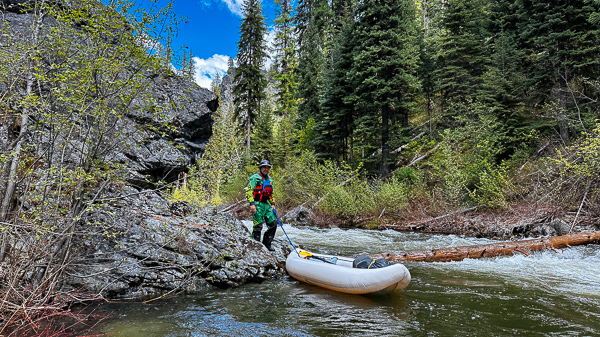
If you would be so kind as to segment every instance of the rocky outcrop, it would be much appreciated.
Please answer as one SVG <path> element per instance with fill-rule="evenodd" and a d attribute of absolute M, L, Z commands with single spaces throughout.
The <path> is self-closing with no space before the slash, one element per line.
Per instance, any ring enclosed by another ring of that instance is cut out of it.
<path fill-rule="evenodd" d="M 301 205 L 288 212 L 283 216 L 281 218 L 282 222 L 289 223 L 296 225 L 314 225 L 313 215 L 311 211 L 303 206 Z"/>
<path fill-rule="evenodd" d="M 284 272 L 285 258 L 290 251 L 289 244 L 278 238 L 273 243 L 274 252 L 270 252 L 259 242 L 251 239 L 249 229 L 229 213 L 219 213 L 215 206 L 187 215 L 191 209 L 180 202 L 170 204 L 155 191 L 141 191 L 129 186 L 121 187 L 113 186 L 103 193 L 102 199 L 110 201 L 110 205 L 97 212 L 88 213 L 86 222 L 81 222 L 78 231 L 91 234 L 77 239 L 74 266 L 64 284 L 65 289 L 74 289 L 96 293 L 106 297 L 131 297 L 162 293 L 174 290 L 192 290 L 207 286 L 229 287 L 282 276 Z M 183 213 L 185 217 L 175 216 Z"/>
<path fill-rule="evenodd" d="M 89 148 L 98 145 L 92 156 L 98 156 L 110 162 L 124 165 L 128 170 L 128 180 L 141 187 L 150 188 L 158 181 L 173 181 L 203 154 L 208 140 L 212 134 L 212 114 L 218 107 L 218 98 L 214 93 L 178 76 L 169 70 L 133 65 L 109 75 L 121 79 L 131 77 L 137 77 L 132 86 L 143 82 L 144 87 L 143 94 L 133 95 L 126 113 L 120 114 L 118 120 L 109 122 L 110 130 L 90 130 L 90 120 L 96 117 L 93 113 L 86 115 L 80 112 L 66 117 L 72 119 L 78 127 L 63 137 L 49 136 L 57 125 L 44 121 L 43 117 L 31 116 L 37 129 L 33 133 L 33 142 L 37 144 L 40 155 L 49 152 L 60 153 L 59 158 L 49 159 L 69 163 L 74 166 L 80 165 L 82 156 L 91 156 Z M 0 19 L 8 27 L 12 41 L 4 41 L 4 43 L 26 43 L 32 36 L 32 13 L 22 13 L 24 1 L 0 0 L 5 9 Z M 1 123 L 0 128 L 0 148 L 11 142 L 12 125 Z M 45 41 L 44 36 L 57 24 L 51 16 L 45 16 L 40 40 Z M 48 94 L 51 90 L 52 83 L 38 82 L 35 87 L 40 92 Z M 23 84 L 12 88 L 22 96 L 26 94 Z M 0 94 L 7 90 L 11 83 L 0 83 Z M 50 68 L 53 61 L 49 56 L 41 60 Z M 65 0 L 61 5 L 70 4 Z M 47 149 L 54 147 L 53 152 Z"/>
<path fill-rule="evenodd" d="M 177 76 L 158 76 L 148 73 L 147 75 L 152 84 L 148 92 L 156 101 L 169 103 L 165 105 L 171 108 L 162 109 L 160 114 L 150 113 L 143 102 L 134 102 L 130 115 L 124 117 L 130 120 L 128 124 L 133 126 L 130 130 L 130 135 L 118 150 L 111 153 L 107 158 L 125 164 L 143 176 L 150 177 L 152 181 L 163 180 L 169 182 L 174 180 L 182 172 L 186 171 L 204 152 L 207 143 L 212 133 L 212 114 L 218 107 L 218 98 L 214 93 L 195 84 L 184 80 Z M 129 181 L 144 187 L 151 187 L 146 184 L 147 180 L 130 175 Z M 169 128 L 163 128 L 166 123 Z"/>

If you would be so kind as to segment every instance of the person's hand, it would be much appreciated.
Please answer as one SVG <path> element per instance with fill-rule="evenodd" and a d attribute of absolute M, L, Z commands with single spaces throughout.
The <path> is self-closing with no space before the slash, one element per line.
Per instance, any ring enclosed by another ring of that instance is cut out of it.
<path fill-rule="evenodd" d="M 255 205 L 251 205 L 250 208 L 250 212 L 253 214 L 257 213 L 256 212 L 256 207 Z"/>

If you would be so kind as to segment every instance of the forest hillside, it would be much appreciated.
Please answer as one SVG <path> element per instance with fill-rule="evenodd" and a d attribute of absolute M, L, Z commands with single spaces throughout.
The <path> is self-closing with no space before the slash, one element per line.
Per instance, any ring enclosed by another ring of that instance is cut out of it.
<path fill-rule="evenodd" d="M 187 187 L 174 192 L 176 196 L 198 203 L 237 203 L 240 217 L 248 216 L 242 190 L 248 176 L 257 170 L 255 164 L 265 158 L 272 162 L 278 208 L 300 213 L 318 225 L 434 231 L 492 237 L 531 236 L 598 227 L 599 177 L 600 2 L 595 0 L 553 1 L 502 0 L 342 1 L 300 0 L 295 8 L 288 0 L 277 1 L 275 56 L 270 69 L 265 69 L 264 17 L 259 1 L 246 1 L 240 30 L 239 53 L 225 76 L 214 80 L 213 89 L 221 98 L 222 104 L 215 116 L 214 136 Z"/>

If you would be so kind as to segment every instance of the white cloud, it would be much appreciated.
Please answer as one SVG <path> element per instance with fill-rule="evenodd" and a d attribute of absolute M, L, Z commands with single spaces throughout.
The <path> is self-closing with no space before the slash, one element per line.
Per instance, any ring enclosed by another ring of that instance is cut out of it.
<path fill-rule="evenodd" d="M 265 69 L 269 69 L 271 65 L 274 61 L 276 56 L 275 53 L 275 45 L 276 32 L 274 28 L 275 27 L 270 27 L 266 36 L 265 37 L 267 48 L 267 57 L 265 61 Z"/>
<path fill-rule="evenodd" d="M 230 11 L 234 14 L 241 18 L 242 17 L 243 17 L 242 7 L 244 0 L 222 0 L 227 6 Z"/>
<path fill-rule="evenodd" d="M 195 68 L 195 82 L 199 85 L 204 88 L 209 88 L 213 80 L 217 73 L 222 76 L 225 74 L 228 68 L 228 64 L 229 56 L 216 54 L 211 57 L 207 59 L 202 59 L 197 57 L 193 57 L 194 64 Z"/>

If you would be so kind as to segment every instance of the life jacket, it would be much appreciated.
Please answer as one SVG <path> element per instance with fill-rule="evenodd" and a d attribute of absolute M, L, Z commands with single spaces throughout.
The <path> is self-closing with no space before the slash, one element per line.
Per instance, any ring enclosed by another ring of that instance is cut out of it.
<path fill-rule="evenodd" d="M 263 175 L 259 174 L 260 175 L 262 179 L 262 184 L 258 185 L 254 188 L 253 197 L 255 201 L 266 202 L 272 197 L 273 189 L 272 182 L 269 180 L 265 180 L 262 176 Z"/>

